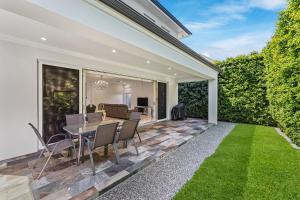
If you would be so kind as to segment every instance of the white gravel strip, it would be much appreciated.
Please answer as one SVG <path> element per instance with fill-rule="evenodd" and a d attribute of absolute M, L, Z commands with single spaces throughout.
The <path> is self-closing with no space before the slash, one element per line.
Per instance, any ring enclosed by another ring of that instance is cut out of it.
<path fill-rule="evenodd" d="M 175 194 L 193 175 L 203 161 L 209 156 L 214 153 L 216 149 L 226 135 L 234 128 L 235 124 L 223 122 L 219 122 L 217 126 L 213 126 L 205 132 L 189 141 L 174 151 L 171 152 L 160 160 L 156 162 L 132 176 L 97 198 L 99 200 L 133 200 L 137 199 L 142 200 L 150 200 L 171 199 Z"/>

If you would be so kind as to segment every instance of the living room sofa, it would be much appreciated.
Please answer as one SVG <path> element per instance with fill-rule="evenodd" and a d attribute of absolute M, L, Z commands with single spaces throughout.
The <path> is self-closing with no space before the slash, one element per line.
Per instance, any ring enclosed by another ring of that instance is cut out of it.
<path fill-rule="evenodd" d="M 98 108 L 103 109 L 105 110 L 107 118 L 108 117 L 110 117 L 124 119 L 128 119 L 131 111 L 129 110 L 127 105 L 123 104 L 99 104 Z"/>

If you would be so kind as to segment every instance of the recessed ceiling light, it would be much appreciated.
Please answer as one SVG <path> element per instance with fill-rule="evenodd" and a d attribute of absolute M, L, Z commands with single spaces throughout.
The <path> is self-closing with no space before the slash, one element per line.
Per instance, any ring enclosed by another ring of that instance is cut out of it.
<path fill-rule="evenodd" d="M 150 61 L 148 60 L 145 62 L 148 64 L 150 64 Z"/>
<path fill-rule="evenodd" d="M 177 76 L 176 72 L 175 74 L 174 72 L 174 76 Z"/>
<path fill-rule="evenodd" d="M 168 66 L 168 70 L 171 70 L 173 68 L 169 67 Z"/>
<path fill-rule="evenodd" d="M 116 53 L 117 52 L 114 48 L 112 51 L 112 53 Z"/>
<path fill-rule="evenodd" d="M 46 41 L 48 39 L 44 37 L 39 38 L 43 41 Z"/>

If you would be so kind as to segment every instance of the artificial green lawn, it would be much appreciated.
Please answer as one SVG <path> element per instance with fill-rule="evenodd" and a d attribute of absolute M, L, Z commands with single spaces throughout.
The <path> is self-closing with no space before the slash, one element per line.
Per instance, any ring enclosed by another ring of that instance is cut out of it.
<path fill-rule="evenodd" d="M 174 198 L 175 200 L 198 199 L 251 199 L 255 200 L 260 199 L 300 199 L 300 152 L 294 149 L 278 134 L 274 128 L 268 127 L 242 124 L 236 126 L 233 130 L 222 142 L 214 154 L 205 160 L 199 169 L 195 173 L 191 180 L 186 183 L 182 189 L 178 192 Z"/>

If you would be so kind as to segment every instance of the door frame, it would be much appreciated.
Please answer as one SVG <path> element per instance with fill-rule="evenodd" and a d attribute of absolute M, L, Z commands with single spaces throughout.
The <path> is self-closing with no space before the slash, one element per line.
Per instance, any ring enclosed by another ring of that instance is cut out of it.
<path fill-rule="evenodd" d="M 43 65 L 47 65 L 65 68 L 78 70 L 79 72 L 79 113 L 82 113 L 82 91 L 83 87 L 82 76 L 82 67 L 77 65 L 67 64 L 59 62 L 46 60 L 41 59 L 37 59 L 37 81 L 38 79 L 37 86 L 37 94 L 38 92 L 37 98 L 38 96 L 37 102 L 38 120 L 37 118 L 38 125 L 37 123 L 37 128 L 39 131 L 41 135 L 43 131 Z M 37 148 L 40 149 L 42 148 L 42 145 L 38 139 L 37 141 Z"/>
<path fill-rule="evenodd" d="M 169 88 L 168 90 L 169 83 L 170 82 L 166 81 L 157 80 L 156 83 L 156 105 L 157 103 L 156 108 L 156 122 L 159 122 L 168 120 L 168 94 Z M 158 82 L 165 83 L 166 85 L 166 118 L 160 119 L 158 119 Z"/>
<path fill-rule="evenodd" d="M 159 122 L 157 121 L 162 121 L 167 119 L 158 120 L 157 115 L 158 117 L 157 96 L 157 86 L 158 82 L 162 82 L 167 84 L 168 86 L 168 82 L 166 81 L 164 81 L 152 79 L 128 75 L 126 74 L 120 74 L 112 72 L 102 70 L 92 69 L 87 67 L 89 66 L 84 66 L 86 67 L 82 67 L 82 107 L 82 112 L 84 113 L 86 105 L 86 94 L 87 90 L 86 77 L 88 71 L 98 73 L 109 76 L 126 78 L 136 80 L 145 80 L 152 81 L 153 83 L 153 91 L 152 89 L 153 95 L 153 109 L 154 107 L 153 113 L 153 120 L 150 121 L 144 124 Z"/>

